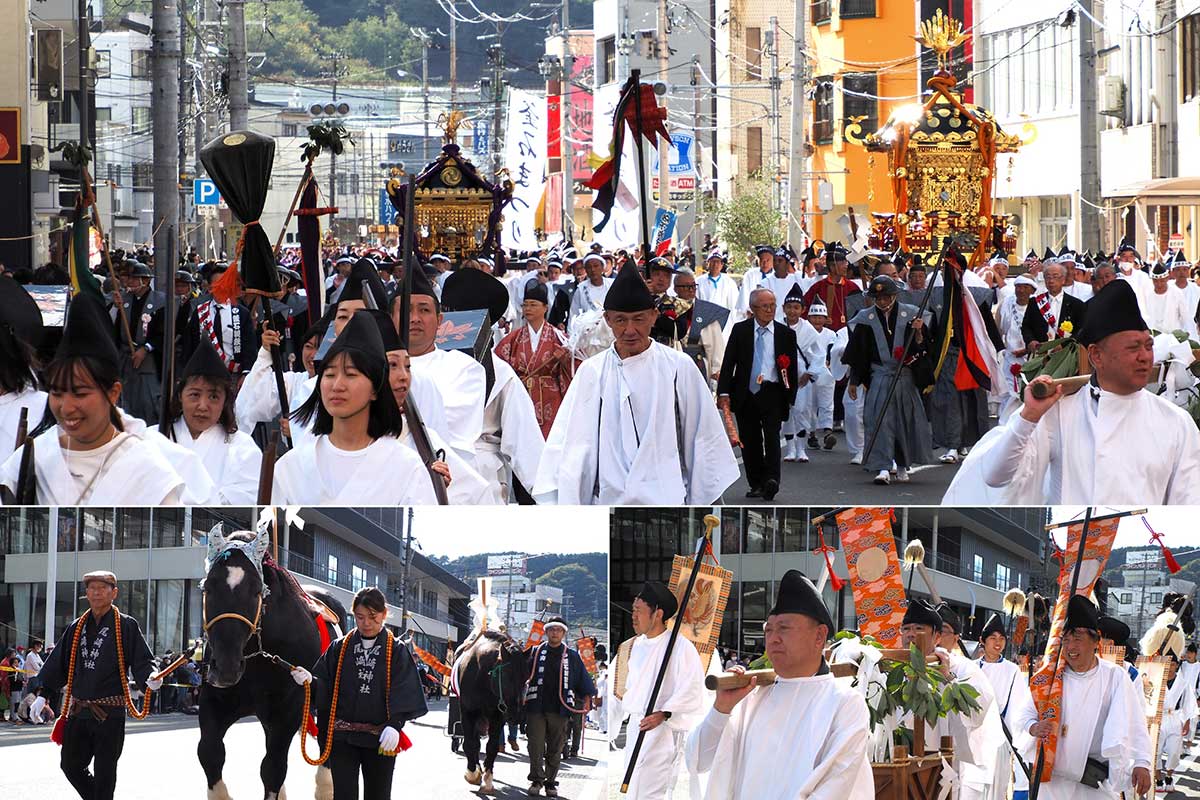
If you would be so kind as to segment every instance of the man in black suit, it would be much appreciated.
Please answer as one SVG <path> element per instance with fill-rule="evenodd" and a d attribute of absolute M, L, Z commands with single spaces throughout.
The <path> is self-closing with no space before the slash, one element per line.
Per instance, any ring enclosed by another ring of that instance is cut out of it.
<path fill-rule="evenodd" d="M 1021 328 L 1027 351 L 1031 354 L 1038 345 L 1052 339 L 1061 338 L 1061 329 L 1064 322 L 1070 322 L 1074 334 L 1082 329 L 1086 313 L 1086 303 L 1064 292 L 1065 270 L 1062 264 L 1052 263 L 1045 266 L 1043 273 L 1046 291 L 1035 294 L 1026 307 Z"/>
<path fill-rule="evenodd" d="M 131 259 L 125 262 L 127 273 L 124 282 L 126 291 L 122 299 L 124 317 L 128 324 L 133 346 L 128 361 L 123 361 L 122 408 L 152 425 L 158 421 L 162 386 L 157 371 L 155 358 L 151 356 L 154 346 L 149 334 L 150 323 L 155 313 L 166 304 L 165 292 L 152 289 L 153 273 L 144 263 Z M 129 352 L 129 344 L 125 338 L 121 320 L 114 310 L 117 341 L 123 351 Z"/>
<path fill-rule="evenodd" d="M 747 497 L 762 497 L 768 501 L 773 500 L 779 488 L 781 455 L 780 430 L 798 390 L 797 343 L 795 332 L 787 326 L 775 321 L 776 298 L 769 289 L 755 289 L 750 296 L 751 318 L 737 323 L 732 328 L 718 382 L 719 403 L 727 403 L 735 416 L 750 488 Z"/>

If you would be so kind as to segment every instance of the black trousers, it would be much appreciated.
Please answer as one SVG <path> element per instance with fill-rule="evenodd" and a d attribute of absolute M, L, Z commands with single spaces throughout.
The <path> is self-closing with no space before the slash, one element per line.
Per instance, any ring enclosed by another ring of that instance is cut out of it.
<path fill-rule="evenodd" d="M 122 752 L 125 733 L 125 716 L 121 709 L 111 709 L 104 721 L 97 720 L 90 711 L 82 710 L 65 721 L 60 761 L 60 768 L 72 786 L 83 800 L 111 800 L 114 796 L 117 773 L 117 764 Z"/>
<path fill-rule="evenodd" d="M 786 394 L 781 383 L 764 382 L 757 393 L 748 395 L 745 401 L 735 414 L 748 482 L 753 489 L 762 489 L 767 480 L 780 481 L 781 465 L 780 432 L 786 411 Z"/>
<path fill-rule="evenodd" d="M 361 773 L 364 800 L 389 800 L 391 793 L 395 757 L 380 754 L 377 747 L 371 748 L 355 746 L 345 741 L 335 740 L 326 765 L 330 768 L 334 792 L 334 800 L 359 800 L 359 777 Z"/>
<path fill-rule="evenodd" d="M 568 734 L 564 743 L 564 754 L 571 754 L 578 755 L 582 739 L 583 732 L 584 714 L 579 714 L 571 713 L 568 722 Z"/>

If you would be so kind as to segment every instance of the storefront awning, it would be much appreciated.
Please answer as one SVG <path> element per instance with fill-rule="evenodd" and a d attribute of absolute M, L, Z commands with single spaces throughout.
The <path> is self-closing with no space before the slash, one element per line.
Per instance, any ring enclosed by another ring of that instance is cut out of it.
<path fill-rule="evenodd" d="M 1186 176 L 1182 177 L 1163 178 L 1144 181 L 1118 188 L 1109 196 L 1121 198 L 1133 198 L 1142 203 L 1149 205 L 1162 205 L 1183 206 L 1200 205 L 1200 176 Z"/>

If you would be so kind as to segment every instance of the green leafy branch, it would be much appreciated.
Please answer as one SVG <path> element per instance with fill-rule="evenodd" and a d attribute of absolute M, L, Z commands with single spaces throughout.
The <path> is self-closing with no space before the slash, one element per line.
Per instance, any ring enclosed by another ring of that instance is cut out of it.
<path fill-rule="evenodd" d="M 911 645 L 907 662 L 885 658 L 880 661 L 880 669 L 887 675 L 884 687 L 867 698 L 872 728 L 894 713 L 912 712 L 915 718 L 922 719 L 930 725 L 935 725 L 940 718 L 953 714 L 970 714 L 979 710 L 978 691 L 968 684 L 955 682 L 946 678 L 938 667 L 926 664 L 924 655 L 915 645 Z"/>
<path fill-rule="evenodd" d="M 355 144 L 352 136 L 341 123 L 330 121 L 321 121 L 308 126 L 309 141 L 301 144 L 302 154 L 302 161 L 312 162 L 323 152 L 328 151 L 335 155 L 343 155 L 346 143 L 352 146 Z"/>

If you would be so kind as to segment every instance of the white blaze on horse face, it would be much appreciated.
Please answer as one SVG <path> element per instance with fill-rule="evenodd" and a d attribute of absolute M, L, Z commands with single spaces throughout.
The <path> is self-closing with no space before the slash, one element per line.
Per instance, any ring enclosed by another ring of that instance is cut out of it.
<path fill-rule="evenodd" d="M 245 576 L 245 572 L 244 568 L 233 566 L 227 567 L 226 583 L 231 590 L 235 590 L 241 583 Z"/>

